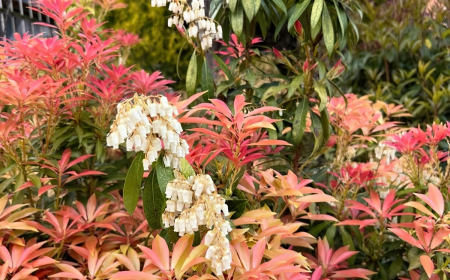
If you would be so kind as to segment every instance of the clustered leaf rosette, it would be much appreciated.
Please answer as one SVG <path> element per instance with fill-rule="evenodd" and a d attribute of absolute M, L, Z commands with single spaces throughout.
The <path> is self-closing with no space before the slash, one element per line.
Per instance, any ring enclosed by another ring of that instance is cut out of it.
<path fill-rule="evenodd" d="M 153 96 L 147 96 L 135 94 L 132 98 L 125 100 L 117 105 L 118 112 L 115 120 L 111 126 L 111 131 L 107 138 L 107 145 L 117 149 L 121 143 L 126 143 L 126 147 L 127 151 L 144 152 L 145 156 L 143 163 L 144 170 L 148 170 L 150 165 L 157 160 L 162 150 L 164 150 L 163 165 L 176 169 L 180 169 L 181 159 L 187 154 L 189 154 L 189 147 L 186 141 L 180 138 L 180 134 L 183 130 L 181 125 L 175 117 L 179 114 L 175 105 L 170 103 L 166 97 L 161 95 Z"/>
<path fill-rule="evenodd" d="M 229 242 L 226 235 L 232 230 L 229 222 L 223 218 L 229 215 L 228 207 L 224 199 L 218 193 L 213 181 L 209 175 L 202 174 L 191 176 L 186 180 L 182 175 L 177 174 L 177 178 L 167 184 L 165 195 L 167 199 L 165 211 L 162 216 L 163 222 L 166 228 L 174 225 L 174 231 L 179 233 L 180 236 L 198 231 L 200 226 L 206 226 L 209 230 L 205 236 L 205 245 L 209 246 L 205 258 L 211 261 L 211 267 L 216 270 L 216 275 L 222 275 L 222 271 L 230 270 L 232 259 Z"/>
<path fill-rule="evenodd" d="M 192 0 L 191 5 L 185 0 L 152 0 L 151 3 L 152 7 L 156 6 L 161 7 L 166 6 L 168 2 L 169 4 L 168 10 L 174 14 L 168 18 L 168 27 L 175 25 L 180 29 L 186 29 L 189 37 L 197 38 L 201 43 L 201 49 L 206 50 L 212 47 L 213 40 L 217 40 L 222 39 L 223 35 L 221 24 L 216 23 L 213 19 L 206 17 L 205 12 L 205 0 Z M 183 27 L 186 23 L 187 28 Z"/>

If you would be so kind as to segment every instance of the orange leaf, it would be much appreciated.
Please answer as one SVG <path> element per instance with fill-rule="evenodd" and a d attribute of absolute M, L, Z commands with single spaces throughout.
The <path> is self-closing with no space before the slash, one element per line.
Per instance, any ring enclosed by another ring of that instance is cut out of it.
<path fill-rule="evenodd" d="M 420 261 L 424 269 L 428 276 L 428 277 L 432 277 L 431 276 L 434 270 L 434 265 L 432 261 L 428 255 L 424 255 L 420 256 Z"/>
<path fill-rule="evenodd" d="M 254 146 L 261 145 L 259 146 L 270 145 L 280 145 L 291 146 L 291 144 L 285 141 L 281 140 L 263 140 L 261 141 L 249 144 L 249 146 Z"/>

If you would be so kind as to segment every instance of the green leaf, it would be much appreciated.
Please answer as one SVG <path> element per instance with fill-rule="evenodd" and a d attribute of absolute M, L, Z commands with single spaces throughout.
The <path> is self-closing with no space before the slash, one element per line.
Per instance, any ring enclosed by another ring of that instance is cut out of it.
<path fill-rule="evenodd" d="M 263 101 L 271 96 L 278 94 L 279 92 L 284 90 L 289 87 L 289 84 L 278 84 L 280 85 L 270 87 L 266 90 L 262 98 Z"/>
<path fill-rule="evenodd" d="M 311 28 L 313 29 L 319 24 L 322 14 L 322 12 L 324 4 L 324 0 L 314 0 L 311 13 Z"/>
<path fill-rule="evenodd" d="M 287 15 L 287 10 L 285 5 L 283 1 L 281 0 L 272 0 L 272 2 L 282 10 L 285 15 Z"/>
<path fill-rule="evenodd" d="M 222 94 L 225 96 L 227 96 L 228 92 L 228 90 L 234 86 L 234 81 L 223 81 L 217 86 L 215 94 L 217 95 Z"/>
<path fill-rule="evenodd" d="M 328 222 L 322 222 L 318 224 L 311 229 L 310 229 L 308 233 L 314 236 L 318 236 L 324 229 L 328 227 L 330 223 Z"/>
<path fill-rule="evenodd" d="M 12 177 L 3 181 L 4 182 L 0 183 L 0 193 L 1 193 L 16 179 L 17 175 L 16 175 Z"/>
<path fill-rule="evenodd" d="M 293 27 L 295 23 L 307 8 L 311 1 L 312 0 L 306 0 L 301 3 L 297 3 L 289 10 L 292 10 L 292 13 L 290 17 L 289 16 L 288 26 L 288 30 L 289 30 Z"/>
<path fill-rule="evenodd" d="M 323 12 L 322 23 L 323 35 L 326 48 L 329 56 L 331 56 L 332 53 L 334 49 L 334 35 L 333 24 L 327 7 L 325 3 L 324 2 Z"/>
<path fill-rule="evenodd" d="M 240 217 L 244 212 L 247 204 L 247 200 L 245 199 L 238 199 L 236 200 L 227 200 L 226 202 L 227 206 L 228 204 L 229 212 L 236 212 L 229 218 L 232 219 L 236 219 Z"/>
<path fill-rule="evenodd" d="M 412 262 L 413 259 L 417 256 L 418 256 L 419 252 L 419 249 L 415 247 L 412 247 L 412 248 L 408 250 L 407 256 L 408 262 Z"/>
<path fill-rule="evenodd" d="M 187 179 L 191 176 L 195 176 L 196 174 L 194 170 L 187 160 L 183 158 L 181 160 L 181 172 L 186 179 Z"/>
<path fill-rule="evenodd" d="M 261 0 L 242 0 L 242 4 L 248 19 L 251 22 L 256 15 L 261 5 Z"/>
<path fill-rule="evenodd" d="M 285 24 L 287 20 L 287 16 L 286 16 L 281 20 L 280 20 L 276 27 L 276 29 L 274 33 L 274 39 L 276 40 L 279 33 Z"/>
<path fill-rule="evenodd" d="M 20 170 L 16 177 L 16 179 L 14 183 L 15 183 L 14 187 L 16 191 L 19 187 L 20 187 L 25 183 L 24 180 L 24 178 L 22 170 Z"/>
<path fill-rule="evenodd" d="M 356 38 L 356 42 L 359 41 L 359 36 L 358 27 L 357 29 L 356 25 L 351 18 L 348 18 L 349 21 L 355 33 Z"/>
<path fill-rule="evenodd" d="M 314 89 L 317 93 L 319 97 L 320 101 L 319 107 L 319 111 L 321 111 L 326 107 L 327 99 L 327 93 L 325 88 L 321 83 L 317 82 L 314 79 L 313 83 L 314 85 Z"/>
<path fill-rule="evenodd" d="M 246 79 L 251 86 L 254 87 L 256 80 L 256 79 L 255 75 L 253 71 L 249 69 L 246 69 Z"/>
<path fill-rule="evenodd" d="M 398 276 L 396 275 L 401 272 L 403 268 L 403 261 L 402 256 L 397 256 L 393 262 L 391 264 L 388 271 L 388 278 L 390 279 L 394 279 Z"/>
<path fill-rule="evenodd" d="M 125 207 L 129 214 L 133 214 L 138 202 L 144 170 L 142 162 L 145 156 L 143 152 L 139 152 L 136 156 L 131 165 L 129 170 L 128 170 L 124 185 L 123 192 L 123 198 Z"/>
<path fill-rule="evenodd" d="M 202 239 L 201 238 L 200 233 L 201 232 L 197 231 L 194 233 L 194 237 L 193 244 L 192 244 L 194 247 L 199 245 L 200 244 Z"/>
<path fill-rule="evenodd" d="M 322 117 L 320 118 L 323 131 L 323 143 L 327 143 L 331 134 L 331 129 L 329 119 L 329 115 L 327 109 L 326 109 L 320 112 Z"/>
<path fill-rule="evenodd" d="M 215 61 L 216 61 L 220 68 L 225 74 L 229 80 L 229 82 L 232 82 L 233 78 L 230 69 L 228 67 L 221 58 L 216 55 L 217 54 L 211 53 Z"/>
<path fill-rule="evenodd" d="M 380 277 L 381 275 L 381 280 L 388 280 L 388 275 L 385 268 L 384 267 L 379 261 L 377 261 L 378 267 L 380 271 L 379 272 Z"/>
<path fill-rule="evenodd" d="M 189 64 L 187 72 L 186 81 L 186 92 L 188 96 L 192 96 L 196 91 L 197 71 L 197 61 L 196 52 L 195 50 L 192 54 Z"/>
<path fill-rule="evenodd" d="M 332 249 L 333 247 L 335 238 L 337 227 L 335 225 L 331 225 L 327 230 L 326 235 L 325 235 L 329 244 Z"/>
<path fill-rule="evenodd" d="M 400 219 L 400 223 L 412 223 L 414 219 L 414 216 L 410 215 L 402 215 Z M 414 213 L 414 208 L 413 208 L 409 206 L 405 208 L 404 208 L 402 212 L 405 213 Z M 400 197 L 399 195 L 398 197 Z"/>
<path fill-rule="evenodd" d="M 344 246 L 349 246 L 349 250 L 351 251 L 355 251 L 355 248 L 353 240 L 350 235 L 344 228 L 345 227 L 341 227 L 339 228 L 341 233 L 342 239 Z M 352 256 L 347 261 L 350 266 L 353 266 L 354 262 L 355 262 L 356 256 Z"/>
<path fill-rule="evenodd" d="M 39 176 L 33 175 L 27 175 L 28 179 L 32 182 L 35 187 L 40 188 L 41 188 L 42 184 Z"/>
<path fill-rule="evenodd" d="M 306 125 L 306 119 L 309 108 L 308 99 L 304 98 L 297 106 L 294 117 L 293 122 L 292 134 L 293 138 L 293 143 L 296 148 L 300 145 L 305 129 Z"/>
<path fill-rule="evenodd" d="M 341 6 L 337 0 L 334 0 L 334 2 L 337 14 L 341 29 L 341 33 L 343 37 L 344 35 L 348 25 L 347 16 L 344 10 Z"/>
<path fill-rule="evenodd" d="M 238 5 L 235 11 L 231 13 L 231 25 L 233 30 L 237 37 L 240 37 L 241 33 L 242 34 L 244 23 L 244 16 L 243 9 L 241 5 Z"/>
<path fill-rule="evenodd" d="M 228 44 L 229 42 L 231 30 L 231 27 L 230 20 L 227 16 L 227 18 L 225 18 L 222 27 L 223 25 L 223 40 Z"/>
<path fill-rule="evenodd" d="M 75 126 L 75 131 L 76 131 L 79 142 L 81 145 L 81 143 L 83 139 L 83 131 L 80 125 L 76 125 L 78 126 Z"/>
<path fill-rule="evenodd" d="M 144 188 L 143 195 L 144 213 L 148 222 L 148 225 L 153 229 L 158 229 L 162 227 L 162 223 L 161 223 L 163 211 L 164 206 L 165 202 L 164 198 L 158 185 L 157 174 L 156 170 L 152 169 L 146 181 Z"/>
<path fill-rule="evenodd" d="M 245 173 L 245 168 L 241 168 L 237 170 L 233 170 L 232 173 L 227 179 L 225 186 L 227 190 L 231 190 L 233 193 L 236 188 L 240 180 L 241 180 Z"/>
<path fill-rule="evenodd" d="M 231 11 L 234 12 L 235 12 L 238 1 L 239 0 L 229 0 L 228 4 L 230 8 Z"/>
<path fill-rule="evenodd" d="M 205 59 L 203 63 L 202 69 L 201 80 L 201 90 L 206 92 L 203 96 L 205 103 L 209 99 L 214 98 L 214 83 L 213 74 L 210 68 L 206 59 Z"/>
<path fill-rule="evenodd" d="M 162 154 L 161 154 L 156 164 L 156 170 L 157 180 L 162 194 L 165 195 L 166 189 L 167 184 L 173 180 L 175 179 L 174 172 L 173 174 L 173 169 L 169 167 L 165 167 Z"/>
<path fill-rule="evenodd" d="M 310 111 L 311 123 L 311 130 L 314 136 L 315 140 L 315 142 L 313 150 L 312 155 L 317 151 L 323 142 L 323 131 L 321 123 L 319 117 L 312 111 Z"/>
<path fill-rule="evenodd" d="M 408 270 L 408 271 L 411 270 L 418 268 L 422 266 L 420 259 L 420 256 L 425 254 L 426 253 L 421 253 L 423 254 L 418 255 L 412 259 L 412 260 L 409 265 Z"/>
<path fill-rule="evenodd" d="M 0 176 L 8 172 L 17 166 L 15 165 L 17 164 L 12 164 L 10 165 L 5 167 L 1 169 L 0 170 Z"/>
<path fill-rule="evenodd" d="M 303 74 L 299 74 L 301 75 L 296 76 L 292 81 L 289 86 L 287 97 L 289 100 L 292 97 L 295 92 L 299 87 L 303 81 L 304 77 Z"/>
<path fill-rule="evenodd" d="M 213 0 L 210 2 L 209 17 L 213 19 L 214 19 L 217 14 L 223 5 L 223 0 Z"/>
<path fill-rule="evenodd" d="M 320 22 L 314 27 L 311 27 L 311 39 L 314 40 L 320 32 L 322 25 L 322 21 L 318 21 Z"/>
<path fill-rule="evenodd" d="M 100 138 L 97 138 L 95 148 L 95 154 L 97 159 L 101 161 L 104 150 L 103 143 Z"/>

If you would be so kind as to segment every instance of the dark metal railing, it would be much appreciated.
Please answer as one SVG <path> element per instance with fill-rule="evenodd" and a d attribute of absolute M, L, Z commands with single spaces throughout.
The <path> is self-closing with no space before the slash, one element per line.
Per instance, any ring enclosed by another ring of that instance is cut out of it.
<path fill-rule="evenodd" d="M 42 33 L 44 37 L 50 37 L 55 35 L 52 28 L 35 24 L 33 23 L 40 22 L 51 23 L 50 18 L 28 8 L 33 5 L 32 0 L 0 0 L 0 38 L 6 37 L 8 39 L 12 40 L 14 33 L 23 34 L 27 32 L 34 35 Z"/>

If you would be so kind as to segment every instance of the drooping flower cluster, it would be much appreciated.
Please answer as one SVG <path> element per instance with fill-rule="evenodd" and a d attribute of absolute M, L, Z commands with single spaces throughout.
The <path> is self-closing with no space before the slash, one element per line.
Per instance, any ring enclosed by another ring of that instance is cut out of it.
<path fill-rule="evenodd" d="M 223 34 L 222 27 L 211 18 L 206 17 L 205 12 L 205 0 L 192 0 L 191 5 L 185 0 L 152 0 L 152 6 L 162 7 L 169 3 L 168 10 L 174 14 L 168 18 L 168 26 L 176 25 L 179 28 L 183 28 L 186 30 L 189 37 L 198 38 L 200 41 L 202 49 L 206 50 L 212 47 L 213 40 L 217 40 L 222 39 Z M 184 26 L 185 23 L 187 27 Z"/>
<path fill-rule="evenodd" d="M 179 233 L 180 236 L 198 231 L 199 226 L 206 226 L 209 230 L 205 237 L 205 245 L 209 246 L 206 256 L 212 262 L 211 266 L 216 270 L 217 275 L 221 275 L 223 271 L 230 269 L 231 261 L 231 254 L 227 235 L 232 229 L 229 222 L 223 218 L 229 215 L 228 207 L 224 200 L 217 192 L 214 183 L 209 175 L 201 175 L 192 176 L 187 180 L 181 175 L 177 173 L 177 178 L 169 183 L 166 188 L 167 207 L 162 217 L 164 225 L 167 228 L 174 225 L 174 231 Z"/>
<path fill-rule="evenodd" d="M 395 152 L 396 154 L 396 150 L 391 147 L 392 146 L 387 145 L 382 141 L 380 141 L 378 145 L 375 149 L 374 152 L 375 152 L 375 156 L 378 160 L 382 160 L 380 159 L 384 158 L 386 159 L 386 163 L 389 164 L 394 160 L 396 159 Z"/>
<path fill-rule="evenodd" d="M 182 130 L 181 124 L 175 118 L 178 114 L 176 107 L 168 101 L 165 96 L 142 96 L 136 94 L 131 98 L 126 100 L 118 104 L 118 112 L 115 120 L 111 127 L 111 131 L 107 138 L 107 145 L 117 149 L 121 143 L 126 142 L 126 147 L 127 151 L 143 151 L 145 155 L 143 162 L 144 169 L 147 170 L 152 163 L 157 160 L 162 150 L 164 150 L 164 166 L 179 169 L 180 165 L 180 158 L 184 158 L 189 152 L 189 147 L 186 141 L 180 138 L 180 134 Z"/>

